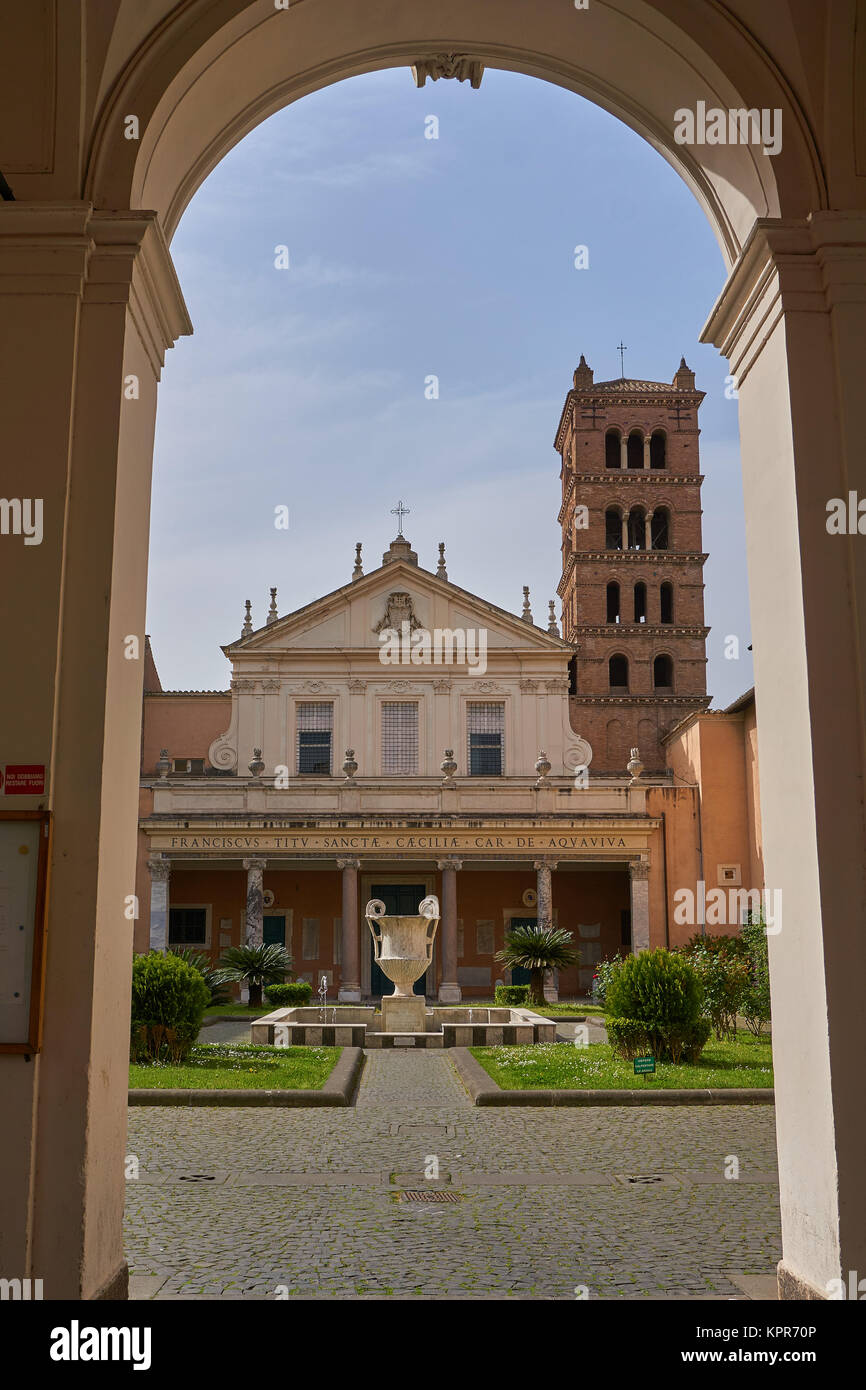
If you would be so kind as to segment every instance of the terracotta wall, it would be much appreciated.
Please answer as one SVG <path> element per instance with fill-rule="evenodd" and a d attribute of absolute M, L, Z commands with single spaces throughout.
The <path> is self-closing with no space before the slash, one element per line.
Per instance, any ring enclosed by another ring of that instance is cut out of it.
<path fill-rule="evenodd" d="M 178 694 L 145 694 L 143 704 L 142 757 L 141 768 L 143 776 L 154 775 L 161 748 L 166 747 L 170 758 L 207 758 L 209 746 L 228 728 L 231 717 L 231 696 L 227 693 Z"/>

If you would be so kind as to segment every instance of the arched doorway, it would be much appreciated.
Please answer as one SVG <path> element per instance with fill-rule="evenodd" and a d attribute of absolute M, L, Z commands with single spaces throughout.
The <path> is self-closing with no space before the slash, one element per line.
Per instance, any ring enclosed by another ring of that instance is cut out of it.
<path fill-rule="evenodd" d="M 785 6 L 771 39 L 759 39 L 723 6 L 623 0 L 581 11 L 552 0 L 535 5 L 530 27 L 521 0 L 406 0 L 374 12 L 347 0 L 278 9 L 253 0 L 119 2 L 87 34 L 59 48 L 64 87 L 52 156 L 26 160 L 1 232 L 7 338 L 1 373 L 7 451 L 31 462 L 32 490 L 44 498 L 48 522 L 39 555 L 3 550 L 8 630 L 20 630 L 20 594 L 31 599 L 30 638 L 3 702 L 3 722 L 48 770 L 54 837 L 44 1049 L 28 1076 L 6 1067 L 9 1124 L 27 1138 L 2 1198 L 15 1269 L 53 1265 L 58 1296 L 98 1296 L 123 1286 L 120 1232 L 128 947 L 123 913 L 133 876 L 138 746 L 128 713 L 140 700 L 141 671 L 123 656 L 124 635 L 143 632 L 149 482 L 157 383 L 166 350 L 190 325 L 168 250 L 173 229 L 196 187 L 232 145 L 271 111 L 332 81 L 385 66 L 452 65 L 453 55 L 543 78 L 598 101 L 651 141 L 680 172 L 706 211 L 731 274 L 704 333 L 729 359 L 740 403 L 758 704 L 773 708 L 759 730 L 767 878 L 785 894 L 785 930 L 771 942 L 785 1253 L 783 1288 L 819 1290 L 842 1270 L 866 1266 L 858 1088 L 865 1048 L 856 1023 L 866 964 L 863 922 L 864 645 L 858 595 L 866 585 L 866 561 L 851 540 L 826 532 L 826 499 L 866 488 L 864 460 L 855 447 L 863 363 L 864 181 L 849 153 L 855 83 L 838 98 L 844 109 L 818 149 L 810 132 L 826 126 L 793 96 L 808 89 L 791 54 L 800 50 L 794 5 Z M 700 103 L 781 111 L 786 140 L 776 157 L 744 144 L 679 145 L 673 111 Z M 838 6 L 825 17 L 829 78 L 852 41 Z M 70 120 L 68 91 L 84 69 L 85 98 Z"/>

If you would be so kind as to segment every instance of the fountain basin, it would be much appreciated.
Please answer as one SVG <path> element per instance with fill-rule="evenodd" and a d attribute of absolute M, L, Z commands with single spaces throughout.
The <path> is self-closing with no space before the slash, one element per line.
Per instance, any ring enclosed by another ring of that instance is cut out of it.
<path fill-rule="evenodd" d="M 379 1011 L 372 1007 L 354 1006 L 336 1009 L 336 1023 L 333 1009 L 329 1009 L 323 1019 L 321 1010 L 313 1006 L 276 1009 L 251 1025 L 251 1042 L 289 1046 L 357 1046 L 366 1048 L 479 1046 L 488 1045 L 523 1045 L 556 1042 L 556 1023 L 526 1008 L 427 1008 L 422 996 L 416 996 L 423 1009 L 423 1023 L 418 1029 L 390 1028 L 387 1010 Z"/>

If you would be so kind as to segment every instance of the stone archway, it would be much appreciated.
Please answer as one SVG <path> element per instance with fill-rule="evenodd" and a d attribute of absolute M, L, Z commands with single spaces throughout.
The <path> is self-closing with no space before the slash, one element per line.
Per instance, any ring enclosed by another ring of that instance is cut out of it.
<path fill-rule="evenodd" d="M 784 931 L 771 941 L 784 1247 L 782 1290 L 794 1297 L 817 1295 L 842 1271 L 866 1267 L 866 1203 L 858 1177 L 863 1136 L 858 1091 L 865 1056 L 857 1019 L 866 967 L 864 867 L 864 681 L 866 561 L 854 538 L 827 536 L 826 499 L 866 487 L 856 424 L 866 348 L 866 137 L 855 113 L 864 75 L 844 57 L 853 44 L 853 8 L 842 3 L 787 0 L 768 27 L 743 1 L 611 0 L 580 10 L 561 1 L 403 0 L 372 8 L 346 0 L 295 0 L 285 9 L 266 0 L 111 0 L 98 6 L 83 0 L 89 25 L 75 33 L 70 10 L 54 65 L 53 159 L 23 158 L 0 222 L 0 280 L 6 328 L 0 370 L 6 452 L 30 466 L 19 490 L 45 498 L 45 538 L 39 553 L 3 549 L 6 632 L 20 630 L 21 595 L 31 604 L 31 642 L 16 653 L 18 679 L 2 692 L 2 727 L 14 730 L 21 761 L 47 764 L 54 829 L 44 1049 L 28 1072 L 0 1057 L 6 1116 L 22 1143 L 0 1183 L 4 1267 L 49 1278 L 56 1297 L 122 1296 L 125 1276 L 120 1235 L 130 928 L 122 909 L 133 882 L 141 670 L 124 657 L 124 636 L 143 632 L 150 476 L 157 384 L 166 351 L 190 326 L 167 246 L 189 197 L 226 151 L 267 114 L 312 90 L 361 72 L 454 54 L 558 83 L 603 105 L 641 133 L 676 167 L 707 211 L 731 275 L 704 333 L 729 357 L 739 389 L 768 883 L 784 891 Z M 673 138 L 673 111 L 698 103 L 781 111 L 785 138 L 775 158 L 743 145 L 681 146 Z M 21 31 L 38 21 L 22 6 Z"/>

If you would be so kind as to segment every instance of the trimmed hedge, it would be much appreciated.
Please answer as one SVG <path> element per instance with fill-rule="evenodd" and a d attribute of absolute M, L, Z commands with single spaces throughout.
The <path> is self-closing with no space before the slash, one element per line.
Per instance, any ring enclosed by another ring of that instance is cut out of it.
<path fill-rule="evenodd" d="M 206 1008 L 210 1002 L 210 991 L 200 972 L 176 954 L 151 952 L 133 958 L 130 1057 L 132 1062 L 144 1063 L 158 1061 L 183 1062 L 196 1040 Z"/>
<path fill-rule="evenodd" d="M 605 1003 L 608 1041 L 617 1055 L 629 1060 L 649 1050 L 661 1061 L 697 1061 L 712 1031 L 709 1021 L 701 1017 L 702 987 L 695 968 L 680 954 L 659 948 L 627 957 L 612 973 L 607 985 Z"/>
<path fill-rule="evenodd" d="M 669 1025 L 663 1028 L 653 1028 L 644 1021 L 609 1017 L 606 1021 L 607 1038 L 615 1054 L 627 1061 L 648 1053 L 663 1061 L 694 1063 L 698 1061 L 712 1030 L 710 1022 L 707 1018 L 699 1018 L 691 1024 Z"/>
<path fill-rule="evenodd" d="M 301 1006 L 309 1005 L 312 995 L 312 987 L 310 983 L 305 981 L 297 981 L 273 984 L 265 988 L 264 995 L 268 1003 L 276 1007 Z"/>
<path fill-rule="evenodd" d="M 530 996 L 530 987 L 527 983 L 523 985 L 499 985 L 495 987 L 494 1002 L 496 1006 L 517 1007 L 529 1005 Z"/>

